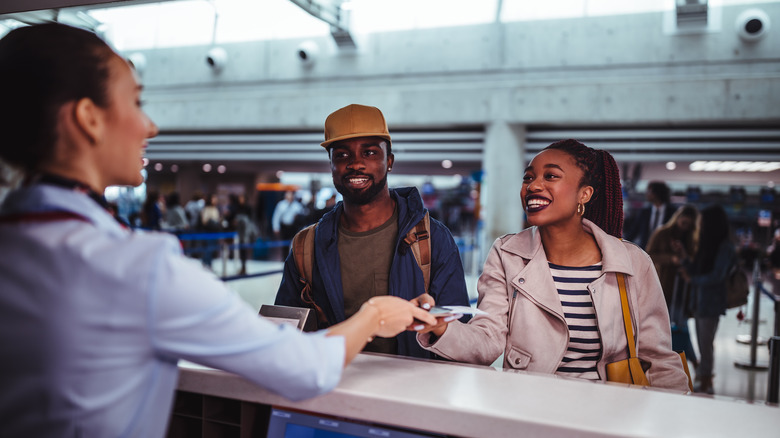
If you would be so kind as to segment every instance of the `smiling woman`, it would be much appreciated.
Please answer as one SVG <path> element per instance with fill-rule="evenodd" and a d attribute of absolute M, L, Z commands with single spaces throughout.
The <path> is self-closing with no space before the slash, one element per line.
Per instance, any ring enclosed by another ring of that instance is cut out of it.
<path fill-rule="evenodd" d="M 654 267 L 647 254 L 630 242 L 622 241 L 622 197 L 618 169 L 612 156 L 605 151 L 592 149 L 574 140 L 563 140 L 550 145 L 534 157 L 524 173 L 521 200 L 531 227 L 519 233 L 502 236 L 493 244 L 478 283 L 478 308 L 487 313 L 475 316 L 468 324 L 457 322 L 429 328 L 417 336 L 421 346 L 452 360 L 489 365 L 504 352 L 504 368 L 532 371 L 590 380 L 607 380 L 607 364 L 626 359 L 628 352 L 617 278 L 627 278 L 631 310 L 636 324 L 637 353 L 651 385 L 687 392 L 688 382 L 678 355 L 671 348 L 671 336 L 667 309 Z"/>

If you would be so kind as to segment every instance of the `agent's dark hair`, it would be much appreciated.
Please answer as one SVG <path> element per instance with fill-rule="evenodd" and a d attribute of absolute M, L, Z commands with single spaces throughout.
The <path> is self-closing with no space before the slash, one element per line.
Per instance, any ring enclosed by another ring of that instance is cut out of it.
<path fill-rule="evenodd" d="M 108 45 L 92 32 L 58 23 L 46 23 L 11 30 L 0 42 L 0 94 L 3 98 L 3 103 L 0 107 L 0 132 L 4 133 L 0 145 L 0 158 L 28 173 L 34 173 L 42 163 L 52 156 L 57 134 L 57 114 L 64 103 L 89 97 L 97 105 L 104 107 L 108 106 L 107 84 L 109 76 L 109 61 L 114 53 Z"/>
<path fill-rule="evenodd" d="M 623 219 L 623 199 L 618 166 L 611 154 L 603 150 L 593 149 L 573 139 L 566 139 L 554 143 L 546 147 L 545 150 L 550 149 L 560 150 L 572 156 L 578 166 L 583 172 L 583 176 L 580 182 L 580 187 L 589 185 L 593 187 L 594 191 L 590 201 L 586 204 L 584 217 L 593 222 L 607 233 L 618 238 L 622 237 Z"/>
<path fill-rule="evenodd" d="M 671 198 L 671 191 L 668 185 L 661 181 L 650 181 L 647 188 L 663 205 L 669 203 Z"/>
<path fill-rule="evenodd" d="M 702 209 L 700 213 L 699 240 L 699 248 L 695 263 L 695 272 L 701 274 L 712 272 L 720 244 L 730 238 L 730 230 L 728 217 L 722 206 L 715 204 Z"/>

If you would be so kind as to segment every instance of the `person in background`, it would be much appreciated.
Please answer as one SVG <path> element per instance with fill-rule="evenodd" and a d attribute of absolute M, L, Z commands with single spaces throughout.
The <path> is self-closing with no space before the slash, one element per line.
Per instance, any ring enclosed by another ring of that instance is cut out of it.
<path fill-rule="evenodd" d="M 659 181 L 652 181 L 647 185 L 646 196 L 648 205 L 640 210 L 629 222 L 624 236 L 626 239 L 635 243 L 644 249 L 647 245 L 650 237 L 655 230 L 667 223 L 677 208 L 670 203 L 671 191 L 666 183 Z"/>
<path fill-rule="evenodd" d="M 240 246 L 238 251 L 241 263 L 241 267 L 238 275 L 245 275 L 247 272 L 247 260 L 252 251 L 252 247 L 246 247 L 254 243 L 259 234 L 257 227 L 252 218 L 251 208 L 247 205 L 244 195 L 231 194 L 229 197 L 228 212 L 226 216 L 226 220 L 231 228 L 237 232 L 238 236 L 238 242 Z"/>
<path fill-rule="evenodd" d="M 200 222 L 200 213 L 204 206 L 205 206 L 205 202 L 203 194 L 199 192 L 195 192 L 185 206 L 185 211 L 186 211 L 189 223 L 189 228 L 194 230 L 199 228 Z"/>
<path fill-rule="evenodd" d="M 313 302 L 307 302 L 302 295 L 303 286 L 292 252 L 287 257 L 275 304 L 320 309 L 326 326 L 336 324 L 350 317 L 368 300 L 378 296 L 395 296 L 410 300 L 426 291 L 424 275 L 409 245 L 403 238 L 424 219 L 426 212 L 416 188 L 389 189 L 387 179 L 394 163 L 390 136 L 384 116 L 377 107 L 352 104 L 331 113 L 325 121 L 325 141 L 320 144 L 328 152 L 334 186 L 344 199 L 319 221 L 315 231 L 311 290 Z M 443 224 L 431 218 L 429 231 L 430 247 L 430 273 L 429 292 L 440 304 L 469 306 L 464 273 L 458 249 L 451 234 Z M 429 358 L 434 357 L 418 345 L 413 333 L 404 333 L 394 338 L 376 339 L 366 347 L 366 351 Z"/>
<path fill-rule="evenodd" d="M 685 259 L 694 255 L 697 246 L 698 228 L 698 209 L 692 205 L 686 205 L 679 208 L 667 223 L 653 233 L 645 250 L 654 262 L 664 293 L 668 307 L 671 308 L 679 303 L 671 303 L 675 285 L 675 280 L 678 276 L 679 269 Z"/>
<path fill-rule="evenodd" d="M 780 228 L 774 230 L 772 243 L 767 248 L 767 255 L 769 266 L 769 274 L 768 274 L 773 293 L 780 296 Z"/>
<path fill-rule="evenodd" d="M 478 282 L 478 308 L 487 314 L 476 316 L 467 323 L 439 321 L 438 325 L 425 328 L 416 335 L 421 346 L 448 359 L 489 366 L 504 352 L 504 369 L 529 371 L 590 380 L 607 380 L 606 364 L 628 358 L 627 345 L 617 275 L 625 275 L 636 340 L 637 354 L 651 386 L 688 392 L 688 380 L 678 354 L 672 351 L 669 315 L 655 269 L 647 254 L 631 242 L 621 240 L 623 217 L 619 170 L 613 158 L 607 151 L 593 149 L 575 140 L 568 139 L 551 144 L 533 158 L 523 174 L 521 201 L 531 227 L 519 233 L 502 236 L 492 246 Z M 424 295 L 415 300 L 421 304 L 434 305 L 436 300 Z"/>
<path fill-rule="evenodd" d="M 212 262 L 214 258 L 214 254 L 219 251 L 220 244 L 221 240 L 207 237 L 211 233 L 215 233 L 223 231 L 222 220 L 222 216 L 218 207 L 218 197 L 214 192 L 206 196 L 204 206 L 200 212 L 199 230 L 205 233 L 207 238 L 203 239 L 200 243 L 202 251 L 202 256 L 201 260 L 203 265 L 212 270 Z"/>
<path fill-rule="evenodd" d="M 222 215 L 218 206 L 218 195 L 212 193 L 205 197 L 204 207 L 200 210 L 200 222 L 199 229 L 210 232 L 215 232 L 223 230 L 222 221 Z"/>
<path fill-rule="evenodd" d="M 189 228 L 189 222 L 184 208 L 180 202 L 180 197 L 178 192 L 171 192 L 165 199 L 166 206 L 165 219 L 163 224 L 163 228 L 168 231 L 182 231 Z"/>
<path fill-rule="evenodd" d="M 0 40 L 0 95 L 14 104 L 0 105 L 0 128 L 5 136 L 0 146 L 0 160 L 24 171 L 24 184 L 7 195 L 0 209 L 0 357 L 0 417 L 3 437 L 164 437 L 178 377 L 179 358 L 235 373 L 290 399 L 300 399 L 328 392 L 337 384 L 344 369 L 372 336 L 393 337 L 416 319 L 434 324 L 436 318 L 407 301 L 394 297 L 374 297 L 350 319 L 317 333 L 305 334 L 288 325 L 276 325 L 263 318 L 198 263 L 183 256 L 178 240 L 168 233 L 134 232 L 121 226 L 106 209 L 102 192 L 111 185 L 140 186 L 143 152 L 159 130 L 140 107 L 141 86 L 129 63 L 92 32 L 56 23 L 15 28 Z"/>
<path fill-rule="evenodd" d="M 685 260 L 694 255 L 697 247 L 698 225 L 698 209 L 692 205 L 686 205 L 679 208 L 667 223 L 652 234 L 648 243 L 646 251 L 653 261 L 660 280 L 670 314 L 673 331 L 673 350 L 678 351 L 684 351 L 687 359 L 695 367 L 699 365 L 690 336 L 687 323 L 692 307 L 687 282 L 679 276 L 679 270 Z"/>
<path fill-rule="evenodd" d="M 700 353 L 700 360 L 696 375 L 697 384 L 693 389 L 697 392 L 713 394 L 714 340 L 721 315 L 725 314 L 727 308 L 725 281 L 732 268 L 738 261 L 736 247 L 731 239 L 728 217 L 722 206 L 712 205 L 701 210 L 698 241 L 699 247 L 693 259 L 680 270 L 681 275 L 692 285 L 695 299 L 694 315 L 698 345 Z"/>
<path fill-rule="evenodd" d="M 164 204 L 161 195 L 157 190 L 150 189 L 147 190 L 146 199 L 144 202 L 142 209 L 142 227 L 149 230 L 160 230 L 162 226 L 164 210 L 163 208 Z"/>
<path fill-rule="evenodd" d="M 294 191 L 289 190 L 284 193 L 284 198 L 277 203 L 274 210 L 272 218 L 272 230 L 276 239 L 279 240 L 288 241 L 292 239 L 296 233 L 300 229 L 298 220 L 299 216 L 307 214 L 304 205 L 296 199 Z M 285 257 L 289 251 L 289 245 L 282 246 L 282 257 Z"/>

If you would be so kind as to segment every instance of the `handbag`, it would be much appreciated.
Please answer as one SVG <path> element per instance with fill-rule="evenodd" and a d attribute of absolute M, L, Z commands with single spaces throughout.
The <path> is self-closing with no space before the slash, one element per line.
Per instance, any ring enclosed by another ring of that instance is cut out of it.
<path fill-rule="evenodd" d="M 728 277 L 725 284 L 726 288 L 726 300 L 727 308 L 729 309 L 741 306 L 747 304 L 749 292 L 749 284 L 747 276 L 739 267 L 738 264 L 734 264 Z"/>
<path fill-rule="evenodd" d="M 627 340 L 629 354 L 629 358 L 619 361 L 606 364 L 607 381 L 645 386 L 649 386 L 649 383 L 636 353 L 633 329 L 628 301 L 625 279 L 625 274 L 617 273 L 617 280 L 620 292 L 621 305 L 623 318 Z M 689 389 L 693 392 L 693 386 L 684 352 L 679 353 L 683 368 L 687 376 Z"/>

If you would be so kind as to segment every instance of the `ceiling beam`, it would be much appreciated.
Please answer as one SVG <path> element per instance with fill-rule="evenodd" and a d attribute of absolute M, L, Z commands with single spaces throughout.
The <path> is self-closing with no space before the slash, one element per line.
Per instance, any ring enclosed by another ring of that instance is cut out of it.
<path fill-rule="evenodd" d="M 0 15 L 14 13 L 25 12 L 48 9 L 55 9 L 71 7 L 100 7 L 123 6 L 134 4 L 151 3 L 171 0 L 4 0 L 0 2 Z"/>

